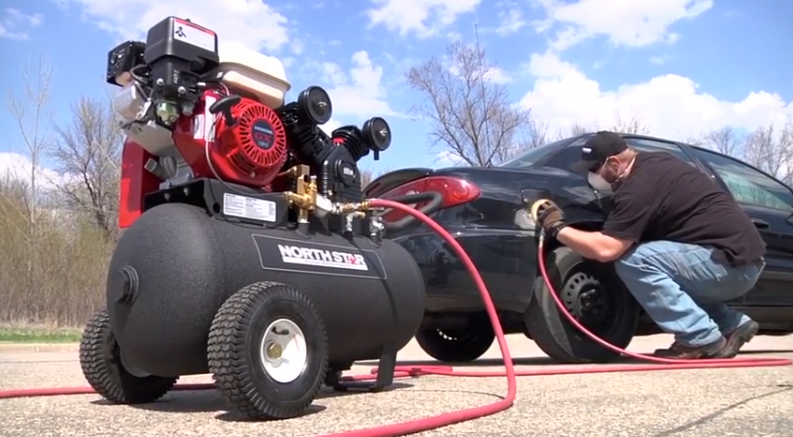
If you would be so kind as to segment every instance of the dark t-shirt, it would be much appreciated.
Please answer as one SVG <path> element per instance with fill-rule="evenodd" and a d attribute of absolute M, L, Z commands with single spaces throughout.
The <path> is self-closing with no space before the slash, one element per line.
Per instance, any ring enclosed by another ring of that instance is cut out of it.
<path fill-rule="evenodd" d="M 738 205 L 733 198 L 700 170 L 665 152 L 639 152 L 631 172 L 615 192 L 613 199 L 613 208 L 604 225 L 603 233 L 612 237 L 640 242 L 666 240 L 719 248 L 730 263 L 740 264 L 760 259 L 765 254 L 765 243 L 748 216 Z"/>

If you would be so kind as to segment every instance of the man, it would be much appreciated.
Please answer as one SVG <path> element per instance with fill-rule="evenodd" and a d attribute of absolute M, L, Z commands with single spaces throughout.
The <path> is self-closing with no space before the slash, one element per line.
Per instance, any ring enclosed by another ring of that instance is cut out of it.
<path fill-rule="evenodd" d="M 600 192 L 613 191 L 613 206 L 600 232 L 589 232 L 566 226 L 563 213 L 556 205 L 550 204 L 539 212 L 538 220 L 548 235 L 584 256 L 604 263 L 614 262 L 616 272 L 636 299 L 662 330 L 676 335 L 672 348 L 655 351 L 656 356 L 681 359 L 732 358 L 758 331 L 759 325 L 747 316 L 726 306 L 723 302 L 744 295 L 754 286 L 764 266 L 765 244 L 754 225 L 729 194 L 698 169 L 665 152 L 639 152 L 630 148 L 622 137 L 616 133 L 600 131 L 583 145 L 581 161 L 574 166 L 574 172 L 587 173 L 589 184 Z"/>

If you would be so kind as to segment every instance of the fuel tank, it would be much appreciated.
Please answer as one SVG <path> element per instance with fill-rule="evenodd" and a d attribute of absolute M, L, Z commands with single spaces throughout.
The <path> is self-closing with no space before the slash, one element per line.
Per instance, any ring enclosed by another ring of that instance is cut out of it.
<path fill-rule="evenodd" d="M 305 294 L 316 306 L 327 329 L 330 364 L 348 364 L 355 360 L 378 359 L 384 346 L 403 348 L 415 334 L 423 317 L 425 290 L 421 272 L 410 254 L 398 244 L 388 240 L 377 244 L 364 237 L 347 238 L 326 232 L 313 232 L 306 236 L 285 228 L 275 229 L 227 221 L 219 215 L 211 217 L 202 209 L 184 204 L 164 204 L 149 210 L 124 232 L 112 257 L 107 286 L 107 304 L 112 329 L 126 367 L 159 376 L 176 376 L 207 373 L 207 338 L 214 315 L 227 298 L 246 285 L 262 281 L 272 281 L 291 285 Z"/>

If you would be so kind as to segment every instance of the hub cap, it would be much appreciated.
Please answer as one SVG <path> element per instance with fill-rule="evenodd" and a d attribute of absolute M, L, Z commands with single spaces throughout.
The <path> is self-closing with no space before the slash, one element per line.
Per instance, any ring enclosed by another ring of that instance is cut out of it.
<path fill-rule="evenodd" d="M 260 358 L 264 371 L 275 381 L 281 383 L 289 383 L 295 381 L 303 372 L 307 364 L 308 357 L 307 346 L 304 334 L 298 325 L 289 319 L 278 319 L 270 324 L 267 328 L 260 344 Z"/>
<path fill-rule="evenodd" d="M 616 307 L 615 291 L 610 293 L 597 277 L 589 272 L 579 271 L 570 276 L 561 293 L 562 298 L 568 311 L 580 322 L 597 333 L 605 333 L 609 331 L 613 324 L 617 322 L 615 313 Z"/>

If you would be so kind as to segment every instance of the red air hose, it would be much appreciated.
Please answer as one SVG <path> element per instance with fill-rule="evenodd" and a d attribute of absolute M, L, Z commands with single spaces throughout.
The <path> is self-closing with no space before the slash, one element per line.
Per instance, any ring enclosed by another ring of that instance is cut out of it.
<path fill-rule="evenodd" d="M 516 376 L 538 376 L 584 374 L 619 372 L 719 368 L 787 366 L 793 364 L 792 360 L 778 358 L 686 360 L 664 359 L 626 351 L 607 343 L 590 332 L 569 314 L 555 292 L 551 293 L 561 312 L 570 323 L 591 339 L 606 348 L 626 356 L 657 364 L 642 365 L 586 366 L 548 368 L 516 372 L 497 313 L 485 284 L 472 261 L 454 237 L 428 216 L 411 207 L 401 203 L 382 199 L 371 199 L 371 206 L 400 210 L 415 217 L 439 234 L 456 253 L 474 280 L 490 319 L 503 358 L 506 371 L 486 372 L 456 371 L 447 366 L 397 367 L 396 377 L 414 377 L 424 375 L 440 375 L 464 377 L 506 377 L 508 389 L 505 398 L 492 404 L 446 413 L 436 416 L 395 424 L 323 435 L 314 437 L 396 437 L 437 428 L 498 413 L 511 407 L 517 394 Z M 88 394 L 96 393 L 89 387 L 64 387 L 0 391 L 0 399 L 65 395 Z M 538 250 L 539 269 L 549 289 L 553 291 L 553 287 L 547 275 L 543 250 L 542 238 Z M 214 388 L 213 384 L 180 384 L 173 390 L 200 390 Z M 373 375 L 358 375 L 345 378 L 351 380 L 373 379 Z"/>

